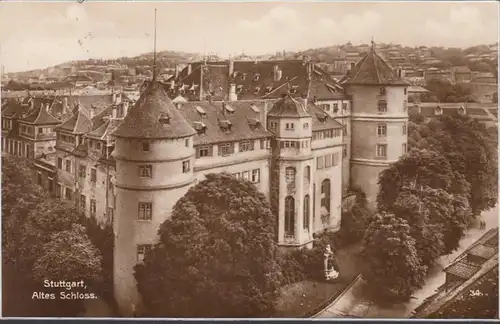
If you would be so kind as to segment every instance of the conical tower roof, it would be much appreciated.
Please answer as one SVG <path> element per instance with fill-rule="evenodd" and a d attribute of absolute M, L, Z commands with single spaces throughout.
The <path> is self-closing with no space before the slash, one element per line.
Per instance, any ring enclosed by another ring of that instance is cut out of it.
<path fill-rule="evenodd" d="M 267 116 L 282 117 L 311 117 L 307 110 L 307 107 L 305 107 L 304 103 L 294 98 L 290 94 L 286 93 L 282 98 L 275 102 L 275 103 L 269 112 Z"/>
<path fill-rule="evenodd" d="M 397 74 L 392 68 L 375 50 L 375 45 L 373 41 L 369 51 L 349 72 L 349 74 L 345 76 L 341 82 L 342 84 L 361 85 L 408 85 L 408 83 L 399 76 Z"/>
<path fill-rule="evenodd" d="M 163 87 L 158 81 L 154 80 L 149 84 L 133 107 L 132 106 L 121 124 L 113 133 L 113 136 L 124 138 L 164 139 L 185 137 L 195 135 L 196 132 L 185 118 L 181 114 L 168 96 Z"/>

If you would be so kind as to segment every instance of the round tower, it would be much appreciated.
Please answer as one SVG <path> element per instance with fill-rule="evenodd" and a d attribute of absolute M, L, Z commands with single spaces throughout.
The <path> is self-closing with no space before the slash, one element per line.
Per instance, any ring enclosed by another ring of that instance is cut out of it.
<path fill-rule="evenodd" d="M 373 209 L 376 208 L 376 198 L 379 190 L 378 185 L 379 173 L 385 169 L 407 151 L 407 126 L 408 122 L 407 99 L 407 88 L 409 84 L 403 80 L 400 70 L 393 70 L 389 65 L 375 50 L 375 46 L 372 41 L 371 49 L 353 68 L 344 79 L 343 83 L 347 92 L 352 98 L 351 153 L 351 185 L 359 187 L 365 192 L 369 206 Z"/>
<path fill-rule="evenodd" d="M 153 80 L 146 88 L 137 102 L 129 111 L 123 122 L 113 134 L 115 138 L 115 148 L 113 155 L 116 161 L 116 216 L 114 220 L 115 245 L 114 254 L 114 293 L 119 308 L 123 315 L 132 315 L 139 305 L 140 297 L 137 291 L 134 273 L 134 266 L 143 259 L 148 250 L 157 242 L 157 232 L 160 224 L 169 217 L 173 205 L 184 195 L 195 180 L 193 169 L 195 153 L 193 146 L 193 138 L 196 132 L 178 111 L 159 83 Z"/>
<path fill-rule="evenodd" d="M 271 188 L 271 203 L 273 207 L 273 212 L 278 216 L 278 226 L 277 233 L 279 245 L 283 247 L 297 247 L 312 243 L 313 225 L 312 219 L 313 203 L 313 156 L 311 150 L 312 128 L 312 116 L 307 112 L 307 99 L 297 100 L 288 94 L 275 103 L 267 116 L 268 129 L 275 135 L 272 141 Z"/>

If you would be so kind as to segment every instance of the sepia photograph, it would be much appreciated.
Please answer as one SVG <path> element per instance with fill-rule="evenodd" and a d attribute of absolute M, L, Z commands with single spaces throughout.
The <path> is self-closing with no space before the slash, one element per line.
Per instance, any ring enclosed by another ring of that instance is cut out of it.
<path fill-rule="evenodd" d="M 350 319 L 499 319 L 498 277 L 498 97 L 499 1 L 436 1 L 101 1 L 95 0 L 39 1 L 0 1 L 0 19 L 2 247 L 1 318 L 150 319 Z"/>

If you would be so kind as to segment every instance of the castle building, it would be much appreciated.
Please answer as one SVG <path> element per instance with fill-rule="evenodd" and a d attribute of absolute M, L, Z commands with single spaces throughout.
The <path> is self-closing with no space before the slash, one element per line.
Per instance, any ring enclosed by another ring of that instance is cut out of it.
<path fill-rule="evenodd" d="M 38 157 L 34 164 L 41 171 L 52 163 L 52 176 L 57 186 L 48 187 L 63 199 L 72 203 L 88 217 L 93 217 L 101 224 L 112 223 L 115 237 L 114 256 L 114 274 L 115 296 L 121 312 L 129 316 L 140 303 L 134 276 L 134 266 L 143 260 L 146 253 L 157 241 L 158 226 L 170 217 L 170 211 L 179 198 L 209 173 L 226 172 L 253 183 L 268 199 L 278 221 L 276 242 L 284 250 L 312 245 L 313 233 L 325 230 L 339 230 L 351 186 L 362 187 L 372 207 L 375 203 L 378 174 L 406 152 L 406 125 L 408 118 L 406 107 L 406 84 L 375 51 L 373 47 L 339 84 L 313 63 L 306 60 L 198 62 L 189 64 L 164 84 L 154 79 L 143 86 L 141 95 L 136 103 L 125 97 L 99 109 L 83 104 L 77 105 L 69 118 L 54 129 L 57 134 L 53 163 Z"/>

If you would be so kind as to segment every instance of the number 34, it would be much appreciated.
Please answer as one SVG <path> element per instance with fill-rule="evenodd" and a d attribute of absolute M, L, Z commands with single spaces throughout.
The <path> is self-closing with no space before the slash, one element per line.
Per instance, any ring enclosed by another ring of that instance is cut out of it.
<path fill-rule="evenodd" d="M 471 290 L 469 293 L 471 297 L 474 297 L 481 296 L 484 294 L 479 290 Z"/>

